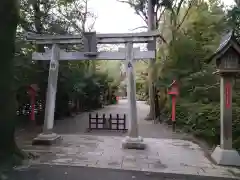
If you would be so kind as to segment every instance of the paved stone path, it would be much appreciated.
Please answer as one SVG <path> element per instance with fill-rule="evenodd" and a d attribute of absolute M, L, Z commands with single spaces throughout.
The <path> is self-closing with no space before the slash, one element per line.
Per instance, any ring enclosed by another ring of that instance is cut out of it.
<path fill-rule="evenodd" d="M 167 138 L 171 139 L 174 138 L 174 139 L 178 138 L 182 139 L 187 138 L 187 134 L 172 133 L 172 130 L 169 128 L 160 124 L 153 124 L 153 122 L 144 120 L 144 119 L 147 115 L 149 111 L 149 106 L 143 102 L 138 102 L 137 105 L 138 120 L 139 128 L 139 132 L 140 136 L 144 137 L 153 138 Z M 90 113 L 84 113 L 82 114 L 77 116 L 73 118 L 68 118 L 66 122 L 66 120 L 60 120 L 56 121 L 56 125 L 54 129 L 54 131 L 60 134 L 86 134 L 86 130 L 88 127 L 88 114 Z M 120 116 L 124 116 L 123 115 L 128 113 L 128 107 L 127 100 L 120 100 L 118 104 L 117 105 L 113 105 L 107 106 L 105 108 L 92 112 L 93 116 L 94 115 L 99 112 L 99 115 L 106 114 L 106 116 L 110 116 L 108 115 L 111 114 L 116 117 L 116 114 L 120 114 Z M 88 134 L 104 135 L 125 136 L 127 135 L 123 133 L 100 131 L 94 131 Z"/>
<path fill-rule="evenodd" d="M 156 138 L 179 139 L 189 139 L 190 135 L 183 133 L 172 133 L 171 128 L 161 124 L 153 124 L 153 122 L 144 120 L 147 115 L 149 111 L 149 106 L 143 102 L 138 102 L 137 105 L 138 121 L 139 131 L 139 135 L 145 138 Z M 56 120 L 54 127 L 54 132 L 61 134 L 84 134 L 95 135 L 116 136 L 126 136 L 126 133 L 113 132 L 105 131 L 93 131 L 87 134 L 86 130 L 88 127 L 88 119 L 89 113 L 85 112 L 72 118 L 67 118 L 63 120 Z M 91 112 L 94 116 L 97 112 L 99 115 L 106 114 L 108 117 L 110 113 L 115 117 L 117 113 L 121 116 L 128 113 L 128 107 L 127 100 L 120 100 L 118 104 L 114 105 L 106 106 L 105 108 L 101 109 Z M 37 130 L 27 129 L 17 133 L 17 138 L 22 139 L 24 135 L 24 139 L 32 140 L 40 131 L 40 129 Z M 29 131 L 33 131 L 30 134 Z M 19 133 L 22 136 L 18 136 Z"/>
<path fill-rule="evenodd" d="M 122 140 L 126 134 L 119 133 L 99 132 L 86 133 L 86 129 L 88 126 L 88 113 L 84 113 L 74 118 L 62 121 L 61 120 L 57 121 L 54 131 L 62 135 L 62 141 L 58 144 L 51 146 L 31 146 L 31 139 L 23 141 L 20 145 L 25 151 L 39 153 L 41 158 L 31 161 L 31 165 L 37 164 L 77 166 L 78 167 L 90 167 L 105 168 L 125 170 L 132 170 L 144 172 L 170 173 L 181 174 L 186 174 L 221 177 L 228 177 L 235 178 L 234 173 L 240 174 L 238 169 L 234 168 L 225 168 L 214 165 L 205 155 L 201 148 L 198 145 L 186 140 L 180 140 L 184 135 L 176 133 L 172 133 L 171 130 L 160 124 L 155 124 L 145 121 L 144 119 L 148 112 L 149 108 L 144 102 L 138 102 L 138 115 L 140 136 L 143 136 L 148 148 L 145 150 L 125 150 L 121 148 Z M 103 113 L 122 114 L 127 113 L 127 102 L 123 100 L 117 105 L 109 106 L 96 112 Z"/>
<path fill-rule="evenodd" d="M 217 166 L 212 163 L 205 157 L 203 152 L 199 146 L 189 141 L 179 140 L 146 138 L 144 139 L 147 146 L 147 150 L 127 150 L 121 148 L 123 137 L 111 136 L 74 135 L 63 135 L 62 141 L 57 145 L 48 147 L 44 146 L 33 146 L 25 144 L 23 147 L 26 152 L 36 152 L 40 154 L 40 158 L 31 162 L 31 164 L 67 165 L 70 166 L 81 166 L 127 170 L 146 171 L 152 172 L 189 174 L 206 176 L 229 177 L 234 177 L 229 168 L 225 168 Z M 236 169 L 230 168 L 232 170 L 237 171 Z"/>

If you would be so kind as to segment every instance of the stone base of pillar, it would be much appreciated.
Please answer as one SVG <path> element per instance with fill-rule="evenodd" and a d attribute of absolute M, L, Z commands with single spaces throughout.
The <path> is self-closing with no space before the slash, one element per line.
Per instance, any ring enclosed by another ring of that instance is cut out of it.
<path fill-rule="evenodd" d="M 144 119 L 144 120 L 149 121 L 155 120 L 154 119 L 149 113 Z"/>
<path fill-rule="evenodd" d="M 61 136 L 56 134 L 57 133 L 43 133 L 39 134 L 36 138 L 33 139 L 32 145 L 50 145 L 54 144 L 58 141 L 61 140 Z"/>
<path fill-rule="evenodd" d="M 122 148 L 125 149 L 131 149 L 144 150 L 146 148 L 146 144 L 143 142 L 143 138 L 141 137 L 135 138 L 127 136 L 123 141 L 122 144 Z"/>
<path fill-rule="evenodd" d="M 218 165 L 231 166 L 240 166 L 240 157 L 239 153 L 235 150 L 225 150 L 220 148 L 220 146 L 217 146 L 213 153 L 212 152 L 211 158 L 212 156 L 213 160 L 215 160 Z"/>

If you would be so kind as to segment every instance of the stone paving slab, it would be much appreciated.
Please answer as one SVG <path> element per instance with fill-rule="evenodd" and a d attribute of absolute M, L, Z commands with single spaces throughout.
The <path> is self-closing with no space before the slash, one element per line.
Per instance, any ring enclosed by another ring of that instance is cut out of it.
<path fill-rule="evenodd" d="M 199 175 L 206 176 L 229 177 L 235 177 L 229 170 L 239 172 L 236 168 L 225 168 L 217 166 L 207 159 L 204 155 L 204 153 L 199 146 L 189 141 L 173 139 L 163 139 L 145 138 L 144 141 L 147 145 L 147 150 L 135 150 L 123 149 L 121 148 L 123 137 L 98 136 L 84 135 L 63 135 L 63 139 L 61 143 L 50 147 L 26 145 L 22 148 L 28 151 L 36 152 L 40 154 L 40 159 L 31 162 L 35 164 L 66 165 L 71 166 L 81 166 L 105 168 L 131 170 L 155 172 L 175 173 Z"/>

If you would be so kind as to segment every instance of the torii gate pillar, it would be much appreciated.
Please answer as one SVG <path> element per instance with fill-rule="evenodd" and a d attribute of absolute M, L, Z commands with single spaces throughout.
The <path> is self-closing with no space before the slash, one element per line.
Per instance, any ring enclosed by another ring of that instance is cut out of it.
<path fill-rule="evenodd" d="M 32 143 L 33 145 L 42 144 L 49 145 L 54 143 L 61 138 L 59 134 L 53 133 L 54 119 L 55 108 L 55 104 L 57 89 L 58 72 L 59 68 L 59 63 L 60 49 L 57 44 L 53 44 L 52 46 L 50 63 L 49 70 L 48 83 L 46 99 L 45 113 L 44 122 L 43 132 L 40 134 L 35 138 L 34 139 Z"/>
<path fill-rule="evenodd" d="M 139 136 L 138 129 L 137 107 L 136 102 L 136 87 L 134 71 L 134 65 L 133 58 L 134 60 L 133 44 L 132 42 L 128 42 L 125 49 L 126 55 L 126 61 L 125 63 L 127 75 L 127 91 L 129 110 L 128 117 L 129 115 L 129 136 L 128 136 L 123 140 L 122 147 L 126 149 L 145 149 L 146 146 L 143 141 L 143 138 Z"/>

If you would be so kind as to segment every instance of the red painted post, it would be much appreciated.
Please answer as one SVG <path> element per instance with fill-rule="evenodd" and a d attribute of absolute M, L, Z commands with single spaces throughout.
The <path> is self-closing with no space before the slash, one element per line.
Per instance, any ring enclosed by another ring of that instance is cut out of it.
<path fill-rule="evenodd" d="M 173 122 L 176 121 L 176 96 L 172 96 L 172 120 Z"/>
<path fill-rule="evenodd" d="M 37 93 L 33 92 L 30 98 L 31 98 L 31 108 L 30 119 L 33 121 L 35 121 L 35 94 Z"/>
<path fill-rule="evenodd" d="M 231 96 L 231 86 L 230 82 L 227 82 L 225 85 L 225 104 L 227 109 L 229 109 L 231 106 L 231 98 L 230 100 Z"/>
<path fill-rule="evenodd" d="M 35 105 L 36 97 L 36 93 L 38 89 L 38 86 L 35 84 L 31 84 L 33 85 L 30 85 L 28 89 L 28 93 L 30 97 L 31 110 L 30 115 L 30 120 L 35 121 Z"/>

